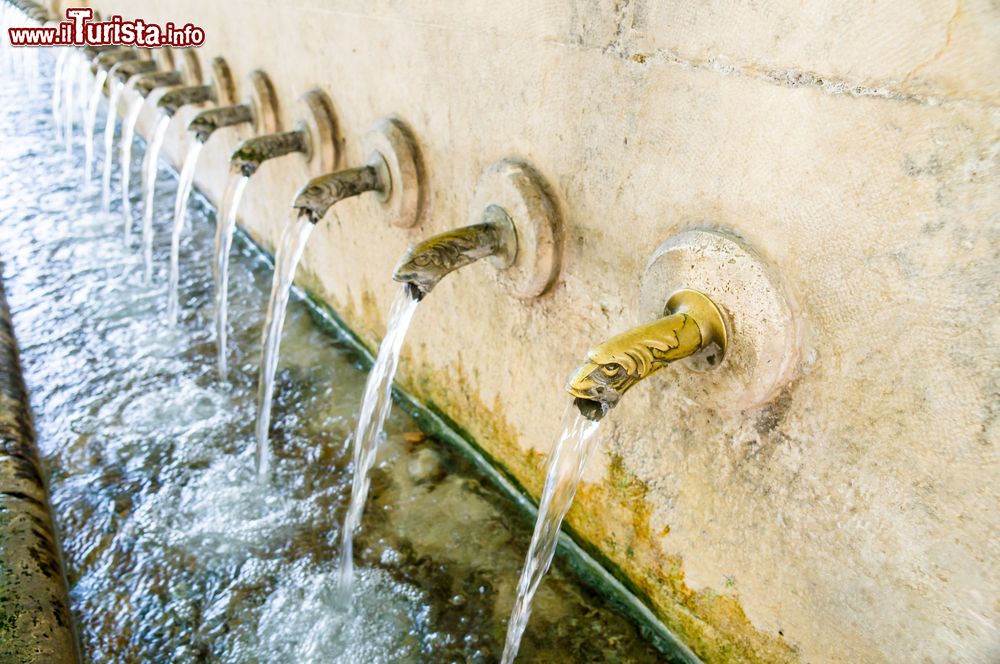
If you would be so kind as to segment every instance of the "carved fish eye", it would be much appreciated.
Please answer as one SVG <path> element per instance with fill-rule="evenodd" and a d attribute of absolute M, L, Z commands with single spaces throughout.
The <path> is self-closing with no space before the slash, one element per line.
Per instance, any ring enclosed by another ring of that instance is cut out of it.
<path fill-rule="evenodd" d="M 600 367 L 601 372 L 608 378 L 615 379 L 623 377 L 625 373 L 625 370 L 623 366 L 617 363 L 609 363 Z"/>

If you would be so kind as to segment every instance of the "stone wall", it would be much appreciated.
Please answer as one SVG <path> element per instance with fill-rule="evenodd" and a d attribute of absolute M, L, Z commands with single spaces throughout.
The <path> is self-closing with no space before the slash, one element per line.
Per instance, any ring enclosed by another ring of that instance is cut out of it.
<path fill-rule="evenodd" d="M 536 497 L 567 400 L 561 386 L 590 346 L 638 322 L 638 288 L 647 258 L 659 244 L 682 229 L 706 224 L 731 229 L 754 246 L 795 297 L 802 335 L 793 381 L 770 405 L 752 410 L 705 407 L 690 390 L 686 368 L 670 367 L 633 390 L 603 427 L 603 449 L 592 463 L 567 523 L 637 587 L 663 619 L 701 656 L 710 661 L 980 662 L 1000 659 L 1000 423 L 1000 360 L 997 274 L 1000 267 L 1000 6 L 989 0 L 886 2 L 579 1 L 433 2 L 98 0 L 101 13 L 199 24 L 208 35 L 200 60 L 224 55 L 244 92 L 246 74 L 258 67 L 271 75 L 290 126 L 296 97 L 315 86 L 327 91 L 335 107 L 347 163 L 359 163 L 363 132 L 379 117 L 393 114 L 407 122 L 420 143 L 428 184 L 427 214 L 413 229 L 391 228 L 372 199 L 348 200 L 326 216 L 310 241 L 299 280 L 322 296 L 373 346 L 383 332 L 394 265 L 410 242 L 465 223 L 477 177 L 490 163 L 508 156 L 528 161 L 551 182 L 563 215 L 563 268 L 554 289 L 536 301 L 521 301 L 501 290 L 492 266 L 478 264 L 444 280 L 416 314 L 401 368 L 401 382 L 415 395 L 447 412 Z M 312 175 L 297 156 L 265 164 L 248 188 L 240 223 L 263 245 L 273 247 L 293 194 Z M 238 131 L 214 136 L 202 161 L 198 185 L 217 201 Z M 166 150 L 178 160 L 182 122 L 175 122 Z"/>

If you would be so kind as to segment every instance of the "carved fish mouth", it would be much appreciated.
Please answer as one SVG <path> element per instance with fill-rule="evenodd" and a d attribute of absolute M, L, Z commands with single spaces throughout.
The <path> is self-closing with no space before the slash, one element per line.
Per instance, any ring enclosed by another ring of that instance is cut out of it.
<path fill-rule="evenodd" d="M 573 400 L 581 415 L 590 420 L 596 422 L 601 420 L 607 413 L 611 406 L 605 403 L 589 399 L 577 398 Z"/>
<path fill-rule="evenodd" d="M 620 391 L 594 380 L 593 376 L 595 372 L 599 370 L 601 365 L 587 360 L 577 370 L 567 383 L 566 388 L 570 395 L 578 399 L 593 401 L 610 406 L 616 405 L 621 396 Z"/>
<path fill-rule="evenodd" d="M 411 261 L 405 261 L 394 270 L 393 276 L 393 280 L 406 284 L 408 286 L 411 297 L 418 301 L 422 300 L 433 288 L 439 280 L 427 274 L 423 271 L 413 265 Z"/>

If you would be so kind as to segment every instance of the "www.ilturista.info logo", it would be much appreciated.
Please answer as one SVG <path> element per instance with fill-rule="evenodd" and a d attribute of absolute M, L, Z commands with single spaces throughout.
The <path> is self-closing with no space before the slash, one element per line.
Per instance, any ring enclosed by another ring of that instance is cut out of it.
<path fill-rule="evenodd" d="M 205 34 L 203 29 L 190 23 L 180 26 L 168 22 L 162 25 L 145 21 L 141 19 L 125 20 L 120 16 L 116 15 L 105 21 L 92 22 L 93 12 L 92 8 L 70 8 L 65 11 L 66 19 L 51 27 L 12 27 L 8 29 L 11 46 L 84 46 L 115 45 L 151 48 L 162 47 L 196 47 L 204 44 Z"/>

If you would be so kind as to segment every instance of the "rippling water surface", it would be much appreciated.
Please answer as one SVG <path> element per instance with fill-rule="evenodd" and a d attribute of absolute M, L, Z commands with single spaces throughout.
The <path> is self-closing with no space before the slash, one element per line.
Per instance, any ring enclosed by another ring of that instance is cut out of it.
<path fill-rule="evenodd" d="M 211 257 L 214 217 L 203 205 L 191 211 L 193 233 L 181 245 L 178 326 L 165 323 L 167 270 L 176 173 L 163 171 L 157 188 L 155 266 L 152 284 L 145 284 L 139 246 L 124 246 L 119 201 L 102 214 L 99 187 L 81 189 L 82 148 L 70 157 L 52 139 L 48 80 L 32 98 L 23 82 L 0 77 L 0 98 L 20 100 L 0 107 L 0 252 L 43 455 L 52 473 L 52 502 L 61 528 L 74 610 L 86 659 L 98 662 L 492 662 L 498 660 L 531 523 L 457 452 L 418 431 L 413 421 L 396 408 L 389 420 L 355 554 L 357 572 L 349 604 L 340 599 L 335 584 L 339 529 L 350 493 L 348 435 L 353 427 L 366 376 L 349 348 L 316 329 L 303 302 L 291 302 L 276 383 L 271 441 L 274 452 L 273 486 L 256 482 L 253 455 L 254 391 L 270 268 L 244 248 L 231 259 L 230 302 L 231 368 L 228 382 L 216 376 L 212 335 Z M 651 662 L 665 659 L 640 637 L 638 630 L 557 564 L 540 589 L 518 662 Z M 43 72 L 52 72 L 52 58 L 43 58 Z"/>

